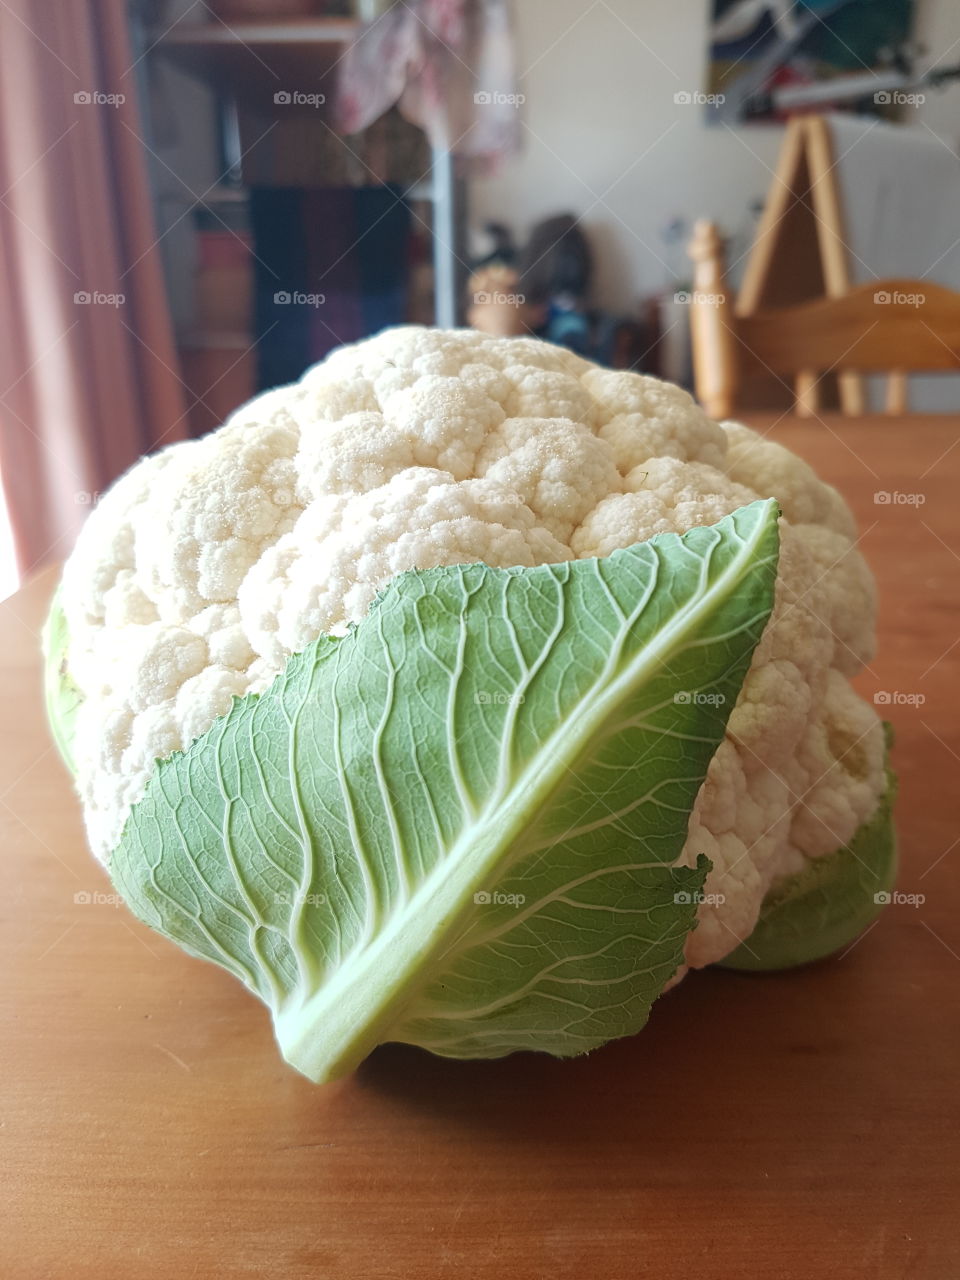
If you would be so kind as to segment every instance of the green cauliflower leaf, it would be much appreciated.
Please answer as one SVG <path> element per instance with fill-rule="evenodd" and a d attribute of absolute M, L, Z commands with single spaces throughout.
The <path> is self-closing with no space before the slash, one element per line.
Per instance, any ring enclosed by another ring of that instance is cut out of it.
<path fill-rule="evenodd" d="M 657 995 L 679 968 L 709 863 L 677 868 L 692 808 L 773 605 L 778 553 L 777 504 L 755 501 L 709 528 L 664 535 L 601 559 L 505 570 L 478 564 L 404 573 L 390 583 L 364 619 L 343 638 L 321 637 L 297 656 L 264 694 L 242 698 L 187 750 L 159 763 L 142 800 L 133 808 L 110 868 L 118 888 L 139 917 L 190 951 L 224 966 L 269 1005 L 286 1059 L 315 1081 L 330 1080 L 352 1069 L 378 1042 L 403 1040 L 452 1057 L 496 1057 L 523 1048 L 570 1056 L 642 1028 Z"/>

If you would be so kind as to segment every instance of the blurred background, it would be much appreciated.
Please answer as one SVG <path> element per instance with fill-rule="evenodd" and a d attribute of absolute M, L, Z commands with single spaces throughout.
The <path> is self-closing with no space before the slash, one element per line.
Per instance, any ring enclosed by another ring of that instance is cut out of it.
<path fill-rule="evenodd" d="M 692 387 L 715 415 L 760 407 L 810 416 L 919 409 L 950 414 L 958 406 L 960 246 L 960 13 L 955 0 L 643 0 L 134 0 L 6 0 L 0 7 L 0 469 L 0 594 L 7 595 L 40 564 L 62 558 L 101 491 L 142 453 L 212 429 L 255 392 L 292 379 L 334 347 L 399 323 L 469 324 L 495 334 L 539 334 L 609 366 L 659 374 Z"/>

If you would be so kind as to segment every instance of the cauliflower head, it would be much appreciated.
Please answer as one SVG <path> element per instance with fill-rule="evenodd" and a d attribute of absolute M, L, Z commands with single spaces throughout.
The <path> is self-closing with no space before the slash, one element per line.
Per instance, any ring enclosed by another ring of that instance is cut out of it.
<path fill-rule="evenodd" d="M 611 371 L 536 340 L 403 327 L 334 352 L 294 384 L 256 397 L 210 435 L 144 458 L 94 508 L 64 571 L 60 595 L 71 685 L 77 696 L 70 743 L 90 844 L 106 864 L 159 759 L 188 746 L 246 693 L 263 691 L 294 655 L 322 633 L 340 635 L 365 615 L 378 592 L 401 570 L 481 562 L 497 567 L 537 566 L 606 555 L 659 534 L 709 525 L 759 497 L 779 500 L 781 544 L 775 605 L 693 811 L 681 865 L 693 866 L 704 853 L 712 863 L 696 928 L 686 942 L 685 964 L 698 967 L 720 960 L 750 937 L 767 897 L 849 843 L 878 810 L 885 788 L 883 726 L 848 682 L 874 652 L 874 586 L 857 545 L 853 518 L 840 496 L 795 455 L 739 424 L 710 421 L 685 391 L 651 377 Z"/>

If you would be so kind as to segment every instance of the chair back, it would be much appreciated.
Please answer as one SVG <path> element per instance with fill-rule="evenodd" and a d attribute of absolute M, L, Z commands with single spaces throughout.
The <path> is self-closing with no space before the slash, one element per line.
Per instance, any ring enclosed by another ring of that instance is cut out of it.
<path fill-rule="evenodd" d="M 762 309 L 749 315 L 738 315 L 726 285 L 723 243 L 713 223 L 698 221 L 689 251 L 694 263 L 691 321 L 694 372 L 698 397 L 713 416 L 725 417 L 735 412 L 743 381 L 753 375 L 771 374 L 792 386 L 796 411 L 805 416 L 820 410 L 820 389 L 827 373 L 887 374 L 886 412 L 906 412 L 906 374 L 920 372 L 960 372 L 960 294 L 925 280 L 889 279 L 856 286 L 840 296 L 827 296 L 784 307 Z"/>

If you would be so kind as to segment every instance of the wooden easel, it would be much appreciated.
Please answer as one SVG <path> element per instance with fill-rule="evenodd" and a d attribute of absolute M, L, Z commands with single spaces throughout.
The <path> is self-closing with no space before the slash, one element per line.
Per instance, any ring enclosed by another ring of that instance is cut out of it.
<path fill-rule="evenodd" d="M 843 215 L 835 173 L 836 163 L 829 124 L 822 116 L 812 115 L 795 118 L 788 123 L 777 166 L 734 308 L 736 316 L 749 316 L 762 309 L 793 304 L 820 296 L 841 296 L 851 288 Z M 861 414 L 864 409 L 864 393 L 861 375 L 849 372 L 837 375 L 842 410 L 848 414 Z M 810 371 L 797 376 L 795 389 L 798 410 L 814 413 L 819 410 L 818 375 Z"/>
<path fill-rule="evenodd" d="M 862 415 L 881 375 L 886 379 L 886 413 L 901 415 L 907 411 L 908 374 L 960 370 L 960 346 L 954 347 L 956 295 L 960 294 L 960 242 L 956 235 L 955 211 L 960 201 L 960 174 L 950 148 L 928 130 L 880 124 L 857 117 L 806 117 L 797 118 L 787 126 L 777 168 L 737 297 L 727 285 L 723 242 L 712 222 L 697 222 L 689 252 L 694 264 L 691 318 L 696 394 L 713 417 L 727 417 L 746 407 L 777 401 L 792 383 L 794 412 L 814 416 L 831 402 L 834 385 L 844 415 Z M 939 278 L 937 321 L 929 307 L 910 322 L 872 309 L 891 290 L 926 296 L 932 308 L 934 270 Z M 925 398 L 925 412 L 955 412 L 958 379 L 942 381 L 936 391 L 919 376 L 911 389 Z"/>
<path fill-rule="evenodd" d="M 819 115 L 796 117 L 787 125 L 776 170 L 747 263 L 740 291 L 732 307 L 733 317 L 749 317 L 763 310 L 788 306 L 819 297 L 840 297 L 851 288 L 847 246 L 829 122 Z M 848 371 L 837 375 L 841 406 L 845 414 L 861 414 L 864 410 L 864 387 L 860 374 Z M 798 374 L 795 381 L 796 408 L 799 413 L 818 413 L 820 406 L 820 378 L 813 370 Z M 905 379 L 898 374 L 888 396 L 905 396 Z"/>

